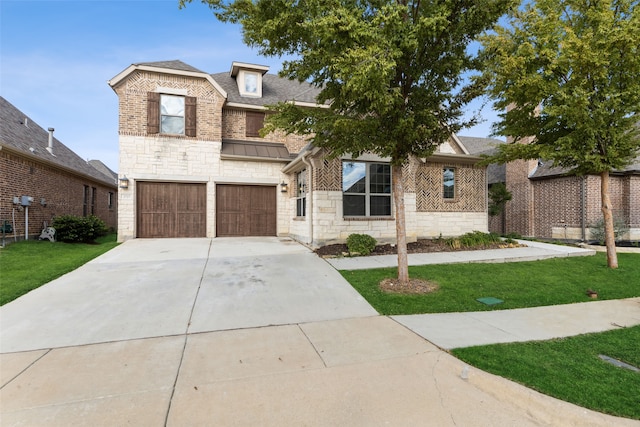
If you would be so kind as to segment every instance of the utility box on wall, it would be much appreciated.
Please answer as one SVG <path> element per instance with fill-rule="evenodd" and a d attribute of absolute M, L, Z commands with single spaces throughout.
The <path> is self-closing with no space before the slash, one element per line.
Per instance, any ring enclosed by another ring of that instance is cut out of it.
<path fill-rule="evenodd" d="M 24 206 L 30 206 L 34 199 L 30 196 L 21 196 L 21 205 Z"/>

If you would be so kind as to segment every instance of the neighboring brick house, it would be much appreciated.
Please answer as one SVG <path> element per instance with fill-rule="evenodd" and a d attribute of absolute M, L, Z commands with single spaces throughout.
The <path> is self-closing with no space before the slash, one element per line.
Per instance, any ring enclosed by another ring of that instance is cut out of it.
<path fill-rule="evenodd" d="M 350 233 L 367 233 L 382 241 L 395 241 L 390 162 L 375 155 L 365 155 L 358 158 L 329 159 L 323 150 L 309 145 L 305 137 L 276 132 L 260 138 L 267 105 L 285 101 L 312 108 L 323 108 L 314 101 L 319 91 L 311 85 L 288 80 L 267 73 L 268 67 L 234 62 L 229 73 L 209 74 L 179 61 L 133 64 L 109 81 L 119 100 L 120 178 L 129 180 L 129 188 L 119 192 L 119 241 L 140 237 L 208 237 L 265 235 L 288 236 L 314 247 L 344 241 Z M 486 168 L 477 166 L 478 157 L 471 156 L 458 138 L 454 136 L 428 159 L 413 159 L 404 166 L 407 235 L 409 241 L 422 237 L 452 236 L 475 230 L 487 231 Z"/>
<path fill-rule="evenodd" d="M 495 146 L 506 143 L 501 140 L 493 138 L 470 137 L 466 136 L 459 136 L 459 138 L 471 154 L 477 156 L 490 155 L 495 153 Z M 494 184 L 506 182 L 506 169 L 505 165 L 491 164 L 487 168 L 487 184 L 489 190 Z M 505 210 L 497 215 L 488 217 L 488 228 L 490 232 L 501 234 L 506 234 L 506 225 Z"/>
<path fill-rule="evenodd" d="M 14 230 L 4 236 L 9 240 L 39 237 L 45 223 L 51 225 L 54 217 L 69 214 L 80 216 L 93 214 L 99 217 L 110 227 L 115 228 L 117 224 L 117 175 L 100 162 L 95 160 L 89 162 L 85 161 L 54 137 L 53 127 L 46 131 L 5 99 L 0 96 L 0 226 L 7 221 Z M 33 199 L 29 202 L 23 195 Z"/>
<path fill-rule="evenodd" d="M 566 169 L 552 167 L 551 162 L 532 160 L 519 160 L 503 165 L 489 165 L 489 186 L 494 182 L 505 182 L 508 190 L 512 193 L 512 200 L 507 203 L 504 218 L 504 230 L 530 237 L 586 241 L 592 240 L 590 228 L 602 219 L 600 185 L 600 175 L 577 176 Z M 635 241 L 640 240 L 640 156 L 632 164 L 623 170 L 611 172 L 609 187 L 614 217 L 624 222 L 630 231 L 621 239 Z M 493 139 L 460 137 L 473 154 L 493 154 L 496 145 L 506 142 Z M 490 229 L 495 232 L 500 225 L 501 217 L 490 218 Z"/>

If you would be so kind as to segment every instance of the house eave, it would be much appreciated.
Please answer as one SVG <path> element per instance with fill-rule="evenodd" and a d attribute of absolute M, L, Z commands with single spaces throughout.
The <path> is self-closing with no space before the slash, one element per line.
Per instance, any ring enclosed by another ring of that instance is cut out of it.
<path fill-rule="evenodd" d="M 226 91 L 207 73 L 190 71 L 176 70 L 168 68 L 157 67 L 145 65 L 140 65 L 132 64 L 127 68 L 107 82 L 114 91 L 116 86 L 134 72 L 137 71 L 142 71 L 153 72 L 161 74 L 168 74 L 192 77 L 206 79 L 226 100 L 228 96 Z"/>
<path fill-rule="evenodd" d="M 476 156 L 465 154 L 436 153 L 426 158 L 426 161 L 431 162 L 451 162 L 474 165 L 484 159 L 480 156 Z"/>
<path fill-rule="evenodd" d="M 322 149 L 318 147 L 312 147 L 309 149 L 307 149 L 298 154 L 298 156 L 287 164 L 282 170 L 283 173 L 288 174 L 292 172 L 296 172 L 303 169 L 306 165 L 303 159 L 316 154 Z"/>
<path fill-rule="evenodd" d="M 248 104 L 237 102 L 228 102 L 224 105 L 227 107 L 234 108 L 238 108 L 250 110 L 255 110 L 264 111 L 269 110 L 269 106 L 263 105 Z M 306 102 L 294 101 L 285 101 L 299 107 L 320 108 L 330 108 L 330 106 L 325 104 L 318 104 Z"/>
<path fill-rule="evenodd" d="M 117 182 L 112 182 L 78 172 L 78 171 L 55 162 L 52 162 L 35 155 L 0 143 L 0 151 L 4 151 L 30 160 L 71 174 L 93 182 L 100 183 L 116 190 L 117 192 Z"/>

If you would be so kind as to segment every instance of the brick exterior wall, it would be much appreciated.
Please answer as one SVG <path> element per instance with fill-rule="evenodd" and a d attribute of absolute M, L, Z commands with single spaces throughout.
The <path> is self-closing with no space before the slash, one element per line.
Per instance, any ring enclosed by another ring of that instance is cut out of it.
<path fill-rule="evenodd" d="M 536 168 L 537 161 L 533 160 L 524 161 L 520 160 L 511 162 L 506 165 L 506 185 L 507 189 L 512 195 L 512 200 L 506 203 L 505 212 L 506 223 L 505 228 L 507 232 L 514 232 L 524 236 L 535 236 L 534 223 L 535 211 L 533 186 L 529 179 L 529 174 Z"/>
<path fill-rule="evenodd" d="M 600 175 L 590 175 L 582 177 L 573 176 L 563 177 L 553 177 L 537 180 L 529 180 L 529 186 L 532 193 L 531 209 L 515 209 L 514 202 L 523 201 L 523 197 L 513 199 L 507 203 L 507 232 L 520 232 L 513 228 L 518 220 L 524 220 L 525 215 L 517 216 L 517 212 L 527 212 L 532 224 L 522 226 L 529 229 L 534 237 L 573 240 L 591 240 L 589 228 L 602 220 L 600 185 Z M 631 230 L 623 239 L 637 240 L 640 236 L 640 177 L 633 175 L 619 176 L 611 174 L 609 185 L 610 197 L 615 218 L 621 218 Z"/>
<path fill-rule="evenodd" d="M 181 137 L 187 139 L 210 141 L 221 141 L 222 135 L 222 106 L 224 99 L 207 80 L 200 78 L 156 73 L 137 70 L 129 77 L 117 85 L 114 89 L 119 98 L 119 134 L 131 136 L 147 136 L 147 93 L 156 91 L 160 88 L 169 88 L 186 90 L 188 96 L 197 97 L 196 112 L 196 125 L 197 133 L 195 138 Z"/>
<path fill-rule="evenodd" d="M 96 189 L 95 203 L 93 213 L 107 224 L 111 228 L 117 228 L 117 186 L 110 187 L 100 182 L 36 161 L 2 150 L 0 154 L 0 168 L 3 172 L 0 176 L 0 222 L 7 220 L 11 221 L 15 218 L 15 232 L 19 239 L 23 239 L 25 235 L 25 209 L 19 204 L 14 206 L 12 198 L 24 195 L 31 196 L 34 200 L 28 210 L 29 238 L 37 238 L 42 230 L 44 221 L 51 225 L 54 217 L 62 215 L 70 215 L 83 216 L 84 186 Z M 113 195 L 111 208 L 108 204 L 110 191 Z M 8 240 L 13 240 L 13 233 L 7 236 Z M 41 205 L 41 199 L 45 199 L 46 205 Z"/>
<path fill-rule="evenodd" d="M 308 143 L 308 136 L 292 135 L 294 134 L 287 135 L 283 132 L 279 131 L 270 133 L 263 138 L 259 137 L 246 137 L 246 110 L 234 108 L 224 108 L 222 113 L 223 117 L 222 139 L 227 139 L 266 142 L 271 142 L 284 143 L 290 153 L 299 153 Z"/>

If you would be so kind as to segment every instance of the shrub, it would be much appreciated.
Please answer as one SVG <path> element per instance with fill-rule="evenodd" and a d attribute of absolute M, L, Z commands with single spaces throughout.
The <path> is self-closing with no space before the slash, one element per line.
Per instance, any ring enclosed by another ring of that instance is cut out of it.
<path fill-rule="evenodd" d="M 489 198 L 490 200 L 488 212 L 490 216 L 495 216 L 503 212 L 505 208 L 507 202 L 512 199 L 512 195 L 507 189 L 505 183 L 494 183 L 489 189 Z"/>
<path fill-rule="evenodd" d="M 494 233 L 485 233 L 478 231 L 474 231 L 465 234 L 456 238 L 447 239 L 447 244 L 454 249 L 460 249 L 461 247 L 470 248 L 488 245 L 492 243 L 501 242 L 502 240 L 498 234 Z"/>
<path fill-rule="evenodd" d="M 604 217 L 590 227 L 591 234 L 591 238 L 597 242 L 602 245 L 605 243 L 605 236 Z M 617 215 L 613 215 L 614 229 L 614 239 L 616 242 L 620 241 L 623 235 L 629 231 L 629 227 L 625 223 L 624 219 Z"/>
<path fill-rule="evenodd" d="M 348 236 L 346 243 L 350 253 L 358 253 L 362 255 L 368 255 L 374 250 L 377 243 L 376 239 L 371 236 L 364 234 L 352 234 Z"/>
<path fill-rule="evenodd" d="M 52 225 L 56 229 L 55 240 L 66 242 L 81 242 L 79 243 L 93 242 L 97 238 L 107 234 L 108 229 L 105 223 L 99 218 L 93 215 L 86 217 L 80 217 L 72 215 L 62 215 L 54 219 Z"/>

